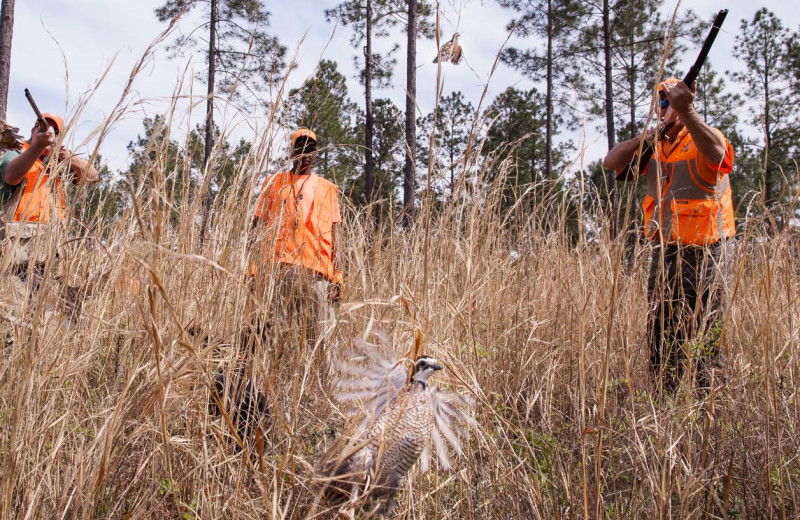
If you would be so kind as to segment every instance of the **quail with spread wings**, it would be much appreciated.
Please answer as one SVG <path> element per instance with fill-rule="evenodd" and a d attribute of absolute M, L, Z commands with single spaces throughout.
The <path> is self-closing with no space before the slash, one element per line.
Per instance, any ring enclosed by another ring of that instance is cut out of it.
<path fill-rule="evenodd" d="M 430 386 L 428 379 L 444 367 L 431 356 L 418 356 L 411 371 L 391 355 L 386 355 L 373 345 L 357 339 L 349 362 L 340 365 L 342 374 L 337 383 L 337 400 L 344 404 L 355 404 L 354 410 L 361 416 L 357 434 L 332 447 L 316 466 L 324 482 L 323 493 L 329 503 L 340 504 L 346 501 L 352 506 L 358 504 L 380 514 L 388 514 L 395 509 L 395 496 L 401 488 L 406 475 L 420 458 L 424 472 L 429 466 L 431 453 L 435 450 L 441 468 L 450 469 L 449 450 L 462 455 L 462 441 L 468 437 L 468 427 L 476 424 L 469 412 L 473 403 L 471 399 Z"/>

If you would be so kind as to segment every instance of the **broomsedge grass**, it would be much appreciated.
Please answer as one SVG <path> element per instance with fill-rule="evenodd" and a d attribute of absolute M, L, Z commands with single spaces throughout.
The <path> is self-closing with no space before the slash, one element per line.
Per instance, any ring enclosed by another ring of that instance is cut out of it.
<path fill-rule="evenodd" d="M 249 155 L 237 167 L 231 188 L 216 200 L 206 238 L 198 247 L 203 194 L 221 160 L 217 154 L 197 186 L 174 182 L 191 174 L 186 157 L 170 157 L 165 138 L 180 128 L 179 89 L 164 123 L 149 144 L 145 168 L 128 182 L 128 208 L 117 220 L 70 224 L 80 238 L 59 245 L 60 260 L 29 303 L 4 312 L 5 349 L 0 370 L 1 518 L 307 518 L 332 514 L 316 494 L 311 466 L 342 433 L 347 421 L 331 398 L 332 370 L 349 340 L 376 326 L 392 335 L 398 356 L 410 352 L 416 335 L 422 338 L 422 352 L 443 360 L 447 370 L 433 382 L 475 397 L 477 427 L 452 471 L 412 472 L 400 497 L 398 518 L 792 518 L 800 514 L 798 442 L 798 311 L 800 242 L 791 228 L 769 237 L 761 220 L 743 222 L 727 282 L 730 308 L 724 325 L 724 366 L 715 391 L 700 397 L 685 383 L 673 396 L 657 399 L 649 384 L 645 330 L 648 245 L 638 241 L 622 253 L 625 237 L 612 239 L 591 185 L 579 174 L 578 188 L 561 191 L 550 181 L 516 188 L 516 203 L 506 208 L 514 165 L 502 160 L 477 161 L 481 145 L 477 132 L 453 194 L 441 209 L 423 197 L 414 224 L 406 228 L 389 216 L 376 226 L 373 213 L 343 200 L 342 253 L 347 286 L 334 331 L 322 344 L 307 344 L 302 326 L 282 326 L 274 317 L 277 290 L 273 276 L 255 292 L 247 287 L 248 237 L 259 174 L 280 168 L 286 161 L 272 146 L 278 131 L 275 103 L 265 128 L 248 121 L 258 132 Z M 250 360 L 248 372 L 268 400 L 272 417 L 263 438 L 240 438 L 230 414 L 209 415 L 209 401 L 222 405 L 227 396 L 213 390 L 217 369 L 232 374 L 241 356 Z M 85 288 L 79 315 L 66 313 L 58 297 L 66 284 Z M 132 106 L 128 85 L 116 110 L 95 134 L 101 139 Z M 257 318 L 271 325 L 266 331 L 252 331 Z M 178 159 L 179 169 L 167 170 L 170 159 Z M 79 191 L 71 204 L 86 204 Z M 574 226 L 576 206 L 582 226 Z M 428 172 L 436 180 L 438 164 Z"/>

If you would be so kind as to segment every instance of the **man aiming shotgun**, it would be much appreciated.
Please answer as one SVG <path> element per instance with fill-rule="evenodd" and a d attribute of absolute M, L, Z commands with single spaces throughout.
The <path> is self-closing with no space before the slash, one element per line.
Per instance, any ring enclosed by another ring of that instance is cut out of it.
<path fill-rule="evenodd" d="M 26 88 L 25 94 L 36 115 L 36 121 L 31 131 L 30 140 L 23 142 L 20 150 L 8 150 L 0 159 L 0 245 L 3 253 L 1 270 L 4 293 L 19 304 L 29 282 L 34 289 L 44 273 L 45 265 L 53 255 L 52 243 L 63 237 L 63 225 L 67 216 L 62 183 L 62 179 L 69 178 L 74 182 L 96 182 L 99 178 L 97 170 L 85 159 L 79 157 L 63 147 L 54 148 L 65 128 L 63 118 L 53 113 L 41 113 Z"/>
<path fill-rule="evenodd" d="M 617 180 L 632 180 L 644 175 L 647 182 L 647 193 L 642 204 L 645 222 L 645 234 L 653 245 L 648 283 L 648 336 L 651 352 L 650 367 L 654 382 L 671 390 L 677 385 L 689 361 L 696 361 L 696 381 L 702 389 L 711 384 L 710 369 L 719 357 L 719 345 L 725 297 L 719 270 L 724 240 L 736 235 L 729 174 L 733 165 L 733 149 L 723 133 L 707 125 L 693 105 L 697 75 L 705 60 L 727 12 L 723 9 L 717 16 L 696 63 L 683 80 L 669 79 L 658 84 L 660 125 L 614 147 L 604 159 L 604 166 L 619 173 Z"/>

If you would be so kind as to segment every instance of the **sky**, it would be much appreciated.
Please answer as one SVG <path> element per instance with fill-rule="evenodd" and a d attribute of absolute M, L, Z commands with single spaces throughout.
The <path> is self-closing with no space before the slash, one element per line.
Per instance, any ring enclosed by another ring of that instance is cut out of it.
<path fill-rule="evenodd" d="M 134 66 L 167 25 L 157 21 L 153 11 L 165 0 L 16 0 L 7 122 L 19 127 L 27 137 L 34 116 L 23 94 L 24 88 L 29 88 L 42 111 L 66 114 L 68 120 L 74 120 L 68 146 L 79 153 L 88 153 L 96 147 L 98 129 L 119 102 Z M 497 55 L 509 36 L 505 28 L 514 13 L 489 0 L 446 0 L 440 4 L 442 39 L 446 40 L 456 31 L 460 33 L 465 59 L 459 66 L 444 65 L 444 95 L 459 89 L 475 107 L 486 92 L 483 107 L 509 86 L 527 89 L 535 85 L 514 70 L 501 64 L 491 73 Z M 289 88 L 299 86 L 314 70 L 320 58 L 336 61 L 341 72 L 348 77 L 349 96 L 357 102 L 364 96 L 355 75 L 349 29 L 326 21 L 323 12 L 340 2 L 297 0 L 290 2 L 267 2 L 272 15 L 270 31 L 288 48 L 288 56 L 298 55 L 298 67 L 288 79 Z M 133 81 L 124 117 L 112 126 L 99 151 L 113 172 L 125 168 L 129 161 L 127 145 L 142 133 L 142 118 L 164 113 L 182 77 L 184 93 L 193 70 L 204 71 L 201 54 L 173 59 L 162 43 Z M 797 30 L 790 2 L 777 0 L 716 2 L 709 0 L 694 0 L 690 6 L 701 18 L 710 20 L 721 7 L 731 10 L 710 57 L 718 71 L 739 68 L 731 54 L 741 19 L 750 19 L 762 5 L 777 14 L 790 29 Z M 430 62 L 437 53 L 434 40 L 420 40 L 417 45 L 418 105 L 425 114 L 433 108 L 437 67 Z M 586 159 L 596 159 L 604 155 L 605 137 L 599 133 L 594 122 L 587 122 L 585 131 L 568 136 L 586 147 Z M 402 41 L 392 85 L 375 93 L 373 97 L 389 97 L 403 109 L 405 77 L 404 46 Z M 178 130 L 186 131 L 204 118 L 205 100 L 197 98 L 183 107 Z M 248 125 L 233 129 L 233 136 L 253 140 L 253 129 Z M 513 37 L 510 46 L 533 47 L 536 42 Z M 205 93 L 205 84 L 195 80 L 193 91 L 199 97 Z M 684 11 L 688 4 L 667 3 L 664 9 Z M 251 114 L 257 118 L 265 114 Z"/>

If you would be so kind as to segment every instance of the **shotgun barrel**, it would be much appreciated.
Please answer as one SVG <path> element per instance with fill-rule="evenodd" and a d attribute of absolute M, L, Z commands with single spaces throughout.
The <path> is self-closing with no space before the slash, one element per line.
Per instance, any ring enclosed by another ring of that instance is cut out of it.
<path fill-rule="evenodd" d="M 37 118 L 37 124 L 42 130 L 46 130 L 48 127 L 47 123 L 35 102 L 29 90 L 26 87 L 24 91 L 26 98 L 34 111 Z"/>

